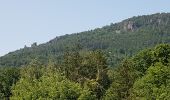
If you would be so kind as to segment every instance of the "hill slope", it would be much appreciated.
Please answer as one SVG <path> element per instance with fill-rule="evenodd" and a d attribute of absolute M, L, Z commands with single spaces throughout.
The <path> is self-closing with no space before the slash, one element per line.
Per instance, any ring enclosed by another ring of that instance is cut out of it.
<path fill-rule="evenodd" d="M 81 52 L 85 52 L 87 50 L 95 50 L 100 49 L 104 51 L 107 57 L 108 53 L 109 55 L 110 60 L 112 60 L 113 64 L 116 64 L 121 59 L 126 56 L 130 56 L 142 49 L 144 48 L 151 47 L 155 46 L 156 44 L 163 43 L 170 43 L 170 13 L 156 13 L 158 14 L 140 16 L 127 19 L 122 21 L 123 22 L 113 24 L 92 30 L 79 33 L 75 33 L 70 35 L 66 35 L 58 37 L 44 44 L 39 45 L 33 44 L 32 47 L 26 47 L 22 49 L 12 52 L 2 57 L 0 57 L 0 66 L 20 66 L 28 64 L 31 60 L 36 58 L 41 60 L 44 64 L 45 63 L 50 59 L 61 59 L 63 54 L 66 49 L 66 47 L 71 48 L 75 48 L 75 45 L 78 44 L 82 46 Z"/>

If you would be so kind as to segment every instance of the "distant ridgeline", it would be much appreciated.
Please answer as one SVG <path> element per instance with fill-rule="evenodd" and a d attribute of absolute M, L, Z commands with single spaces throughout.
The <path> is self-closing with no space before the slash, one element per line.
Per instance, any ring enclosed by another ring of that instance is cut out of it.
<path fill-rule="evenodd" d="M 2 57 L 0 57 L 0 66 L 13 66 L 20 67 L 20 66 L 29 64 L 32 60 L 33 59 L 38 59 L 44 64 L 48 64 L 46 63 L 50 60 L 57 62 L 55 63 L 60 63 L 63 56 L 65 52 L 70 51 L 78 50 L 80 51 L 82 55 L 88 51 L 98 50 L 102 50 L 108 59 L 108 63 L 112 66 L 116 65 L 122 59 L 125 57 L 131 56 L 136 53 L 140 50 L 146 48 L 155 46 L 156 44 L 165 43 L 170 43 L 170 13 L 156 13 L 158 14 L 147 15 L 134 17 L 124 20 L 121 22 L 102 27 L 103 28 L 96 28 L 96 29 L 74 34 L 61 36 L 49 41 L 49 42 L 39 45 L 38 46 L 35 42 L 31 47 L 26 47 L 26 46 L 22 49 L 12 52 Z"/>

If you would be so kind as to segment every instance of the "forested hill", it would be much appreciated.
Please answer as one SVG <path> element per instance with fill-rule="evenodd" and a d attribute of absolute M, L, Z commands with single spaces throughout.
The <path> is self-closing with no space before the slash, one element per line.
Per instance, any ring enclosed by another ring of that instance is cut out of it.
<path fill-rule="evenodd" d="M 120 61 L 123 57 L 132 55 L 140 50 L 148 47 L 152 47 L 160 43 L 170 43 L 170 13 L 156 13 L 158 14 L 147 15 L 134 17 L 124 20 L 121 22 L 113 24 L 92 30 L 87 31 L 79 33 L 75 33 L 70 35 L 66 35 L 58 37 L 44 44 L 38 45 L 35 43 L 30 47 L 26 47 L 26 46 L 22 49 L 12 52 L 0 58 L 0 66 L 20 66 L 25 65 L 31 62 L 32 59 L 38 59 L 44 63 L 46 63 L 51 59 L 55 61 L 59 61 L 59 59 L 62 59 L 64 52 L 75 49 L 75 48 L 80 50 L 82 54 L 86 52 L 86 51 L 90 51 L 100 49 L 104 51 L 105 55 L 109 58 L 108 63 L 110 59 L 113 64 L 111 65 L 113 65 Z"/>

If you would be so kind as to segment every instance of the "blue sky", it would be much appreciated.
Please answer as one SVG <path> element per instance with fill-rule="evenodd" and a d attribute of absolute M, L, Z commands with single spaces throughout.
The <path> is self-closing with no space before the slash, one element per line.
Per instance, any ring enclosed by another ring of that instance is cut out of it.
<path fill-rule="evenodd" d="M 119 22 L 122 20 L 133 16 L 151 14 L 161 12 L 170 12 L 170 5 L 169 7 L 170 1 L 168 0 L 0 0 L 0 56 L 1 56 L 10 52 L 24 47 L 24 45 L 30 46 L 33 42 L 37 42 L 38 44 L 46 42 L 56 37 L 61 35 L 74 33 L 96 28 L 112 23 Z"/>

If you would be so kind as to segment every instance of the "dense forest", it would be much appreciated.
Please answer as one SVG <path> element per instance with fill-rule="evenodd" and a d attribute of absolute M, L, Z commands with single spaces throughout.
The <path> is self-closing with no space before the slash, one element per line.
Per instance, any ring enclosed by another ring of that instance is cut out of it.
<path fill-rule="evenodd" d="M 26 46 L 19 50 L 10 53 L 0 58 L 0 100 L 72 100 L 169 100 L 170 96 L 170 30 L 170 13 L 157 13 L 157 14 L 141 16 L 130 18 L 118 23 L 113 24 L 92 30 L 84 32 L 61 36 L 54 39 L 44 44 L 37 45 L 37 43 L 33 43 L 31 47 Z"/>
<path fill-rule="evenodd" d="M 33 43 L 31 47 L 26 46 L 22 49 L 14 52 L 12 52 L 2 57 L 0 57 L 0 66 L 12 66 L 16 67 L 24 65 L 28 65 L 32 60 L 33 59 L 38 59 L 45 64 L 47 64 L 49 59 L 54 59 L 54 61 L 56 61 L 55 59 L 58 59 L 56 63 L 60 63 L 59 59 L 62 59 L 64 55 L 65 50 L 68 50 L 73 51 L 70 49 L 77 48 L 77 45 L 81 46 L 80 48 L 82 53 L 85 53 L 86 51 L 101 50 L 107 55 L 108 61 L 109 64 L 114 66 L 119 63 L 122 59 L 122 58 L 131 56 L 136 53 L 145 48 L 149 47 L 153 47 L 157 44 L 162 43 L 170 43 L 170 13 L 157 13 L 157 14 L 141 16 L 130 18 L 123 21 L 122 22 L 113 24 L 92 30 L 86 31 L 87 32 L 75 33 L 70 35 L 66 35 L 58 37 L 44 44 L 38 45 L 36 44 L 38 43 Z"/>
<path fill-rule="evenodd" d="M 83 55 L 76 51 L 72 52 L 66 52 L 64 60 L 62 64 L 54 64 L 51 60 L 46 66 L 36 59 L 32 60 L 30 64 L 22 67 L 9 67 L 1 68 L 0 73 L 0 98 L 6 100 L 10 99 L 11 100 L 169 100 L 170 96 L 170 45 L 166 44 L 161 44 L 153 48 L 146 49 L 131 57 L 123 60 L 117 67 L 112 68 L 106 63 L 107 59 L 101 51 L 95 51 L 89 52 Z"/>

